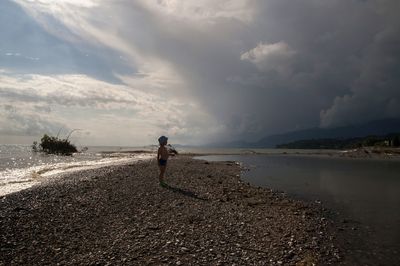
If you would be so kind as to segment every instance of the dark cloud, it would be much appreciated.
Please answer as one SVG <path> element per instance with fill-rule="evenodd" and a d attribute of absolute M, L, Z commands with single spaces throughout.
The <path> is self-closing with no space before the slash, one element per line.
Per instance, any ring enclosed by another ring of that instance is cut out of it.
<path fill-rule="evenodd" d="M 376 119 L 399 116 L 400 84 L 399 19 L 393 10 L 400 10 L 398 1 L 309 1 L 268 0 L 254 4 L 255 15 L 252 21 L 248 22 L 227 18 L 217 18 L 213 25 L 207 26 L 205 21 L 181 23 L 179 18 L 175 20 L 170 16 L 146 17 L 147 33 L 157 41 L 148 46 L 146 42 L 139 48 L 150 54 L 154 54 L 172 63 L 184 77 L 190 86 L 191 92 L 227 129 L 225 134 L 230 133 L 232 138 L 257 138 L 264 135 L 313 126 L 335 126 L 358 123 Z"/>
<path fill-rule="evenodd" d="M 79 25 L 80 35 L 60 19 L 60 25 L 46 31 L 32 21 L 27 22 L 28 28 L 19 29 L 14 26 L 0 26 L 0 30 L 23 32 L 27 34 L 26 40 L 33 43 L 32 47 L 51 47 L 49 65 L 63 73 L 73 65 L 76 71 L 109 80 L 117 74 L 126 74 L 137 70 L 146 74 L 159 71 L 165 64 L 182 79 L 183 85 L 177 89 L 174 84 L 158 92 L 170 100 L 193 102 L 205 115 L 194 112 L 180 113 L 162 125 L 174 131 L 181 141 L 190 142 L 191 131 L 187 128 L 196 128 L 196 134 L 203 142 L 244 138 L 253 140 L 270 134 L 316 126 L 326 127 L 358 123 L 376 119 L 400 116 L 400 20 L 398 14 L 400 2 L 396 0 L 337 0 L 325 1 L 303 0 L 274 0 L 258 1 L 234 0 L 193 2 L 179 1 L 122 0 L 114 2 L 98 1 L 99 5 L 91 9 L 78 9 L 89 26 Z M 72 41 L 54 36 L 54 28 L 60 28 L 82 41 L 78 48 L 71 45 Z M 47 57 L 42 51 L 35 53 L 24 46 L 12 51 L 33 57 Z M 132 52 L 128 57 L 132 62 L 121 63 L 115 55 Z M 113 100 L 105 96 L 98 99 L 92 93 L 89 97 L 96 101 Z M 8 56 L 9 60 L 27 60 L 22 57 Z M 93 33 L 93 29 L 101 29 L 102 37 Z M 86 40 L 85 36 L 97 36 L 97 40 Z M 84 51 L 92 52 L 87 59 Z M 27 64 L 38 64 L 30 59 Z M 37 40 L 29 32 L 35 32 Z M 1 41 L 2 50 L 6 44 Z M 102 45 L 93 46 L 96 41 Z M 212 136 L 207 132 L 216 132 Z M 18 68 L 25 65 L 18 63 Z"/>
<path fill-rule="evenodd" d="M 328 109 L 321 112 L 321 119 L 322 125 L 345 125 L 357 122 L 364 122 L 383 118 L 400 116 L 400 22 L 396 25 L 392 24 L 374 35 L 373 41 L 366 47 L 360 63 L 360 70 L 357 77 L 354 78 L 350 93 L 343 96 L 335 98 L 333 105 Z"/>

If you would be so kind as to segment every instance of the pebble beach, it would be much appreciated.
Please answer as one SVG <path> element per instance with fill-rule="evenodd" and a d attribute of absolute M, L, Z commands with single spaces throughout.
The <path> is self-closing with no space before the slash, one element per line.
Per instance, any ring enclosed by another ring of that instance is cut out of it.
<path fill-rule="evenodd" d="M 169 160 L 166 178 L 167 188 L 158 185 L 158 169 L 155 159 L 141 161 L 130 164 L 111 166 L 71 173 L 37 186 L 0 198 L 0 265 L 68 265 L 72 264 L 99 265 L 324 265 L 345 263 L 338 245 L 334 222 L 325 216 L 323 209 L 307 203 L 290 199 L 281 193 L 262 188 L 254 187 L 240 181 L 240 165 L 234 162 L 208 162 L 194 159 L 190 156 L 177 156 Z"/>

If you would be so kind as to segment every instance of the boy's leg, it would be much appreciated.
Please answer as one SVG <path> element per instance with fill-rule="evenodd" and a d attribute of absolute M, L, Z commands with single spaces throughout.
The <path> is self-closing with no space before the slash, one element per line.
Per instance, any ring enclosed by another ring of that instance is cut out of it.
<path fill-rule="evenodd" d="M 166 166 L 160 166 L 160 169 L 159 182 L 162 183 L 164 182 L 164 176 L 166 168 Z"/>

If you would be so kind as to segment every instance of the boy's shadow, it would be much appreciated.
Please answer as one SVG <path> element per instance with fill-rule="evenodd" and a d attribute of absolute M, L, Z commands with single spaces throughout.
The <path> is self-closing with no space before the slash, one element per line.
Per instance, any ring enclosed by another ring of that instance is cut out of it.
<path fill-rule="evenodd" d="M 166 184 L 165 188 L 171 190 L 172 192 L 181 194 L 185 196 L 193 198 L 198 200 L 207 201 L 207 200 L 208 199 L 197 196 L 194 192 L 187 190 L 176 187 L 171 186 L 167 184 Z"/>

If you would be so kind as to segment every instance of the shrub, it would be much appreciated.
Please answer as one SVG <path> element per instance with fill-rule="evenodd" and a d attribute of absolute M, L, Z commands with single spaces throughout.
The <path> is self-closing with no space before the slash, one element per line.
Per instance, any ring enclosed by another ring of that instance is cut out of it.
<path fill-rule="evenodd" d="M 75 152 L 77 152 L 77 147 L 70 143 L 71 142 L 67 139 L 61 139 L 57 137 L 52 136 L 48 136 L 46 133 L 41 139 L 41 143 L 39 144 L 39 148 L 38 148 L 36 140 L 33 144 L 32 147 L 33 151 L 39 151 L 44 152 L 50 154 L 66 155 L 70 155 Z"/>

